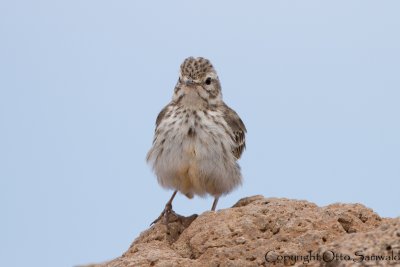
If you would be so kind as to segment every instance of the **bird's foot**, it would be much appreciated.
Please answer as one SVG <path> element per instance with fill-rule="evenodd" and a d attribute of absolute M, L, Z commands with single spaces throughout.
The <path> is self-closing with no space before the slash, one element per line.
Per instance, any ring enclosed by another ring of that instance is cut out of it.
<path fill-rule="evenodd" d="M 153 221 L 150 225 L 152 225 L 156 223 L 162 219 L 164 218 L 164 222 L 167 226 L 169 222 L 169 217 L 172 215 L 179 216 L 173 211 L 172 206 L 172 204 L 168 203 L 167 203 L 164 209 L 161 213 L 159 217 Z"/>

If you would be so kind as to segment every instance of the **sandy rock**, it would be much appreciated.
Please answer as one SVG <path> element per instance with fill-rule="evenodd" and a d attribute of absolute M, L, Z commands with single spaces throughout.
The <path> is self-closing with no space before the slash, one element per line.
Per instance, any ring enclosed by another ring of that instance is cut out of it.
<path fill-rule="evenodd" d="M 261 196 L 253 196 L 242 199 L 231 208 L 220 210 L 216 212 L 205 212 L 199 216 L 195 215 L 190 217 L 172 216 L 166 226 L 161 220 L 142 233 L 122 256 L 106 263 L 94 265 L 98 267 L 141 266 L 298 266 L 364 266 L 361 264 L 372 264 L 372 261 L 356 262 L 342 259 L 330 261 L 331 251 L 353 256 L 356 250 L 361 250 L 364 255 L 395 253 L 400 251 L 400 219 L 382 219 L 370 209 L 360 204 L 334 204 L 324 207 L 319 207 L 311 202 L 278 198 L 265 198 Z M 400 257 L 397 261 L 373 262 L 377 264 L 396 265 L 400 266 Z M 315 258 L 316 254 L 320 254 L 320 258 Z M 327 262 L 322 259 L 323 254 L 326 258 Z"/>
<path fill-rule="evenodd" d="M 374 230 L 345 235 L 340 237 L 336 240 L 327 245 L 323 246 L 319 249 L 319 253 L 326 253 L 327 260 L 325 262 L 321 262 L 320 266 L 395 266 L 400 266 L 400 218 L 395 219 L 388 219 Z"/>

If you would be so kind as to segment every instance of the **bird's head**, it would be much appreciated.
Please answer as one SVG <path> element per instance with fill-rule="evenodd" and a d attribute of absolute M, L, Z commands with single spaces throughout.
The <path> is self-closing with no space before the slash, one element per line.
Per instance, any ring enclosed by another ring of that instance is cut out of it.
<path fill-rule="evenodd" d="M 193 58 L 195 57 L 189 57 L 184 60 L 180 67 L 179 79 L 175 88 L 173 99 L 175 101 L 181 101 L 186 99 L 192 102 L 197 99 L 197 101 L 203 102 L 204 105 L 211 105 L 216 104 L 222 100 L 221 86 L 216 71 L 209 60 L 201 57 Z"/>

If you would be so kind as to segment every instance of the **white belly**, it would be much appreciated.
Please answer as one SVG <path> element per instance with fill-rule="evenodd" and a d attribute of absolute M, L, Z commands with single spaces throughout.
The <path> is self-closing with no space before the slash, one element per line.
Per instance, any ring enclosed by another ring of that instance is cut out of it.
<path fill-rule="evenodd" d="M 231 151 L 232 144 L 232 140 L 230 136 L 222 126 L 225 122 L 219 114 L 208 114 L 208 116 L 201 112 L 196 112 L 196 116 L 192 115 L 187 118 L 184 113 L 176 118 L 171 118 L 164 121 L 159 125 L 159 129 L 164 128 L 166 132 L 155 139 L 152 149 L 149 151 L 148 158 L 151 163 L 156 174 L 159 182 L 163 187 L 176 189 L 190 197 L 194 194 L 201 195 L 209 194 L 216 196 L 228 193 L 241 183 L 241 176 L 239 167 Z M 175 120 L 175 124 L 171 122 Z"/>

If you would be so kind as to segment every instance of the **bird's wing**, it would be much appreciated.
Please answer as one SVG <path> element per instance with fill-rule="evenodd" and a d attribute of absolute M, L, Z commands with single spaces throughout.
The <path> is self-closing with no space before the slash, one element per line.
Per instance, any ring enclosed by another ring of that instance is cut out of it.
<path fill-rule="evenodd" d="M 161 110 L 156 119 L 156 123 L 155 132 L 153 140 L 153 145 L 156 141 L 157 137 L 160 130 L 158 128 L 161 122 L 165 119 L 168 112 L 169 108 L 171 104 L 171 103 L 167 105 Z"/>
<path fill-rule="evenodd" d="M 245 148 L 245 135 L 247 131 L 245 126 L 243 122 L 235 111 L 229 107 L 224 103 L 223 104 L 223 114 L 225 120 L 227 124 L 232 130 L 233 134 L 232 138 L 234 142 L 234 146 L 232 148 L 232 152 L 238 160 L 241 156 Z"/>
<path fill-rule="evenodd" d="M 167 105 L 161 110 L 156 119 L 156 131 L 158 127 L 161 122 L 165 116 L 169 108 L 170 104 Z"/>

